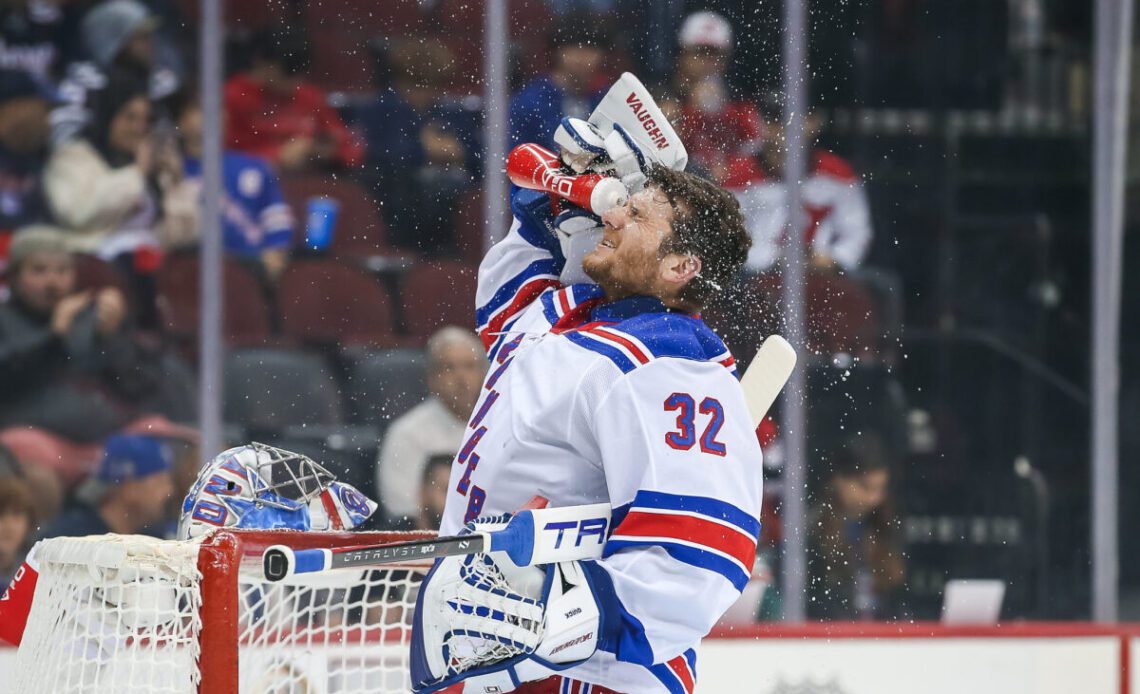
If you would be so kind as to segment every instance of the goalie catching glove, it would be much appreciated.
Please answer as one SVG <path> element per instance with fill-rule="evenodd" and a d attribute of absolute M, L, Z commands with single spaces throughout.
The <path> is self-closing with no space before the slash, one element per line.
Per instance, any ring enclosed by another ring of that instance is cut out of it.
<path fill-rule="evenodd" d="M 631 193 L 639 192 L 644 186 L 650 166 L 659 162 L 652 158 L 652 152 L 635 141 L 620 124 L 613 124 L 611 134 L 603 136 L 598 128 L 587 121 L 575 118 L 563 118 L 553 137 L 560 149 L 562 160 L 578 174 L 589 172 L 613 175 L 620 179 Z"/>
<path fill-rule="evenodd" d="M 563 118 L 553 137 L 560 148 L 563 161 L 577 173 L 592 172 L 613 175 L 621 180 L 632 194 L 643 189 L 649 169 L 656 164 L 676 170 L 684 170 L 687 163 L 687 153 L 682 142 L 644 85 L 632 73 L 625 73 L 612 86 L 586 121 L 574 118 Z"/>
<path fill-rule="evenodd" d="M 413 625 L 411 668 L 413 690 L 418 693 L 434 692 L 462 680 L 467 691 L 509 692 L 524 682 L 543 679 L 590 657 L 597 648 L 602 615 L 583 562 L 568 562 L 540 567 L 518 567 L 501 553 L 449 557 L 438 560 L 421 585 Z M 502 528 L 510 516 L 499 516 L 468 523 L 466 532 Z"/>
<path fill-rule="evenodd" d="M 642 190 L 652 167 L 658 165 L 683 171 L 687 164 L 687 150 L 645 86 L 631 72 L 625 74 L 611 87 L 588 119 L 563 118 L 554 135 L 562 161 L 576 173 L 601 173 L 619 178 L 632 195 Z M 599 217 L 577 207 L 569 207 L 552 222 L 566 263 L 560 280 L 565 284 L 591 281 L 581 269 L 581 260 L 601 239 L 604 228 Z"/>

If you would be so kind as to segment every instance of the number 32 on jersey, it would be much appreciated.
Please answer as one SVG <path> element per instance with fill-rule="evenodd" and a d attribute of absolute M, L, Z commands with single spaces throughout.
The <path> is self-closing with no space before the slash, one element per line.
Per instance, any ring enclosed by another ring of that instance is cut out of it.
<path fill-rule="evenodd" d="M 721 404 L 716 398 L 704 397 L 698 404 L 695 398 L 689 393 L 674 392 L 664 400 L 664 411 L 677 412 L 675 430 L 667 432 L 664 437 L 667 445 L 676 450 L 688 451 L 698 444 L 701 452 L 722 457 L 726 455 L 726 445 L 716 439 L 724 423 L 724 412 Z M 702 432 L 698 439 L 697 430 L 702 427 Z"/>

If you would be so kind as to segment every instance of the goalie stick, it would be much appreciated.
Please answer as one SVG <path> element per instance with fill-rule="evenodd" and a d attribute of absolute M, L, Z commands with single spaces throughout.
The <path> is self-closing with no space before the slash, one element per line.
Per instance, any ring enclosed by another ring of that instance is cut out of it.
<path fill-rule="evenodd" d="M 524 510 L 513 515 L 507 525 L 499 529 L 464 535 L 375 545 L 352 546 L 339 548 L 294 550 L 284 545 L 275 545 L 267 548 L 263 556 L 263 573 L 268 581 L 279 581 L 295 574 L 321 572 L 334 569 L 369 567 L 391 563 L 488 552 L 505 552 L 517 566 L 537 565 L 600 557 L 605 540 L 609 533 L 610 505 L 604 503 L 558 508 Z M 784 338 L 774 334 L 765 340 L 740 381 L 754 428 L 760 424 L 790 376 L 796 362 L 796 352 Z"/>

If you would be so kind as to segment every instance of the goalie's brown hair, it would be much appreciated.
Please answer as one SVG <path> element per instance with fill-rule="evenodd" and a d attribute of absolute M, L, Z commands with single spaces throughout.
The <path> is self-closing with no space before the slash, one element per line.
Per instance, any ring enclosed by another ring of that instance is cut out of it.
<path fill-rule="evenodd" d="M 673 170 L 663 166 L 655 166 L 649 172 L 647 186 L 655 188 L 665 195 L 673 210 L 672 235 L 662 243 L 660 251 L 662 255 L 671 253 L 690 254 L 701 260 L 700 274 L 684 286 L 680 293 L 681 300 L 700 309 L 733 282 L 745 262 L 751 244 L 739 203 L 734 195 L 719 185 L 694 174 Z"/>

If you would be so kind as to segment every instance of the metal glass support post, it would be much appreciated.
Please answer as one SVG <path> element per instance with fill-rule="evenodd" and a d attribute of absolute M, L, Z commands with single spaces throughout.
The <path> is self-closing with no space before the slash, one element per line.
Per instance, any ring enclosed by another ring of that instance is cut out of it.
<path fill-rule="evenodd" d="M 220 213 L 223 124 L 222 117 L 222 0 L 201 0 L 200 83 L 203 117 L 203 197 L 201 223 L 201 250 L 199 380 L 199 426 L 201 433 L 201 456 L 207 460 L 222 450 L 222 365 L 223 357 L 221 334 L 224 316 L 222 307 L 223 281 L 222 233 Z"/>
<path fill-rule="evenodd" d="M 789 231 L 785 235 L 783 285 L 785 309 L 786 339 L 804 355 L 801 364 L 807 361 L 805 350 L 805 255 L 802 232 L 805 222 L 801 197 L 801 185 L 807 174 L 807 155 L 804 128 L 808 96 L 806 0 L 785 0 L 784 65 L 786 156 L 784 175 L 787 193 Z M 806 616 L 807 563 L 806 492 L 806 379 L 804 366 L 800 365 L 793 372 L 784 395 L 784 429 L 787 433 L 785 469 L 783 587 L 784 620 L 790 622 L 803 622 Z"/>
<path fill-rule="evenodd" d="M 505 233 L 504 220 L 506 213 L 506 203 L 504 195 L 506 190 L 505 168 L 507 133 L 508 92 L 507 71 L 507 54 L 510 31 L 506 0 L 487 0 L 485 5 L 484 28 L 484 138 L 484 250 L 488 249 Z"/>
<path fill-rule="evenodd" d="M 1124 203 L 1124 184 L 1130 59 L 1134 0 L 1098 0 L 1095 9 L 1095 63 L 1092 195 L 1092 215 L 1093 233 L 1091 369 L 1092 403 L 1091 413 L 1092 615 L 1096 621 L 1115 622 L 1118 611 L 1118 463 L 1119 332 L 1121 303 Z"/>

